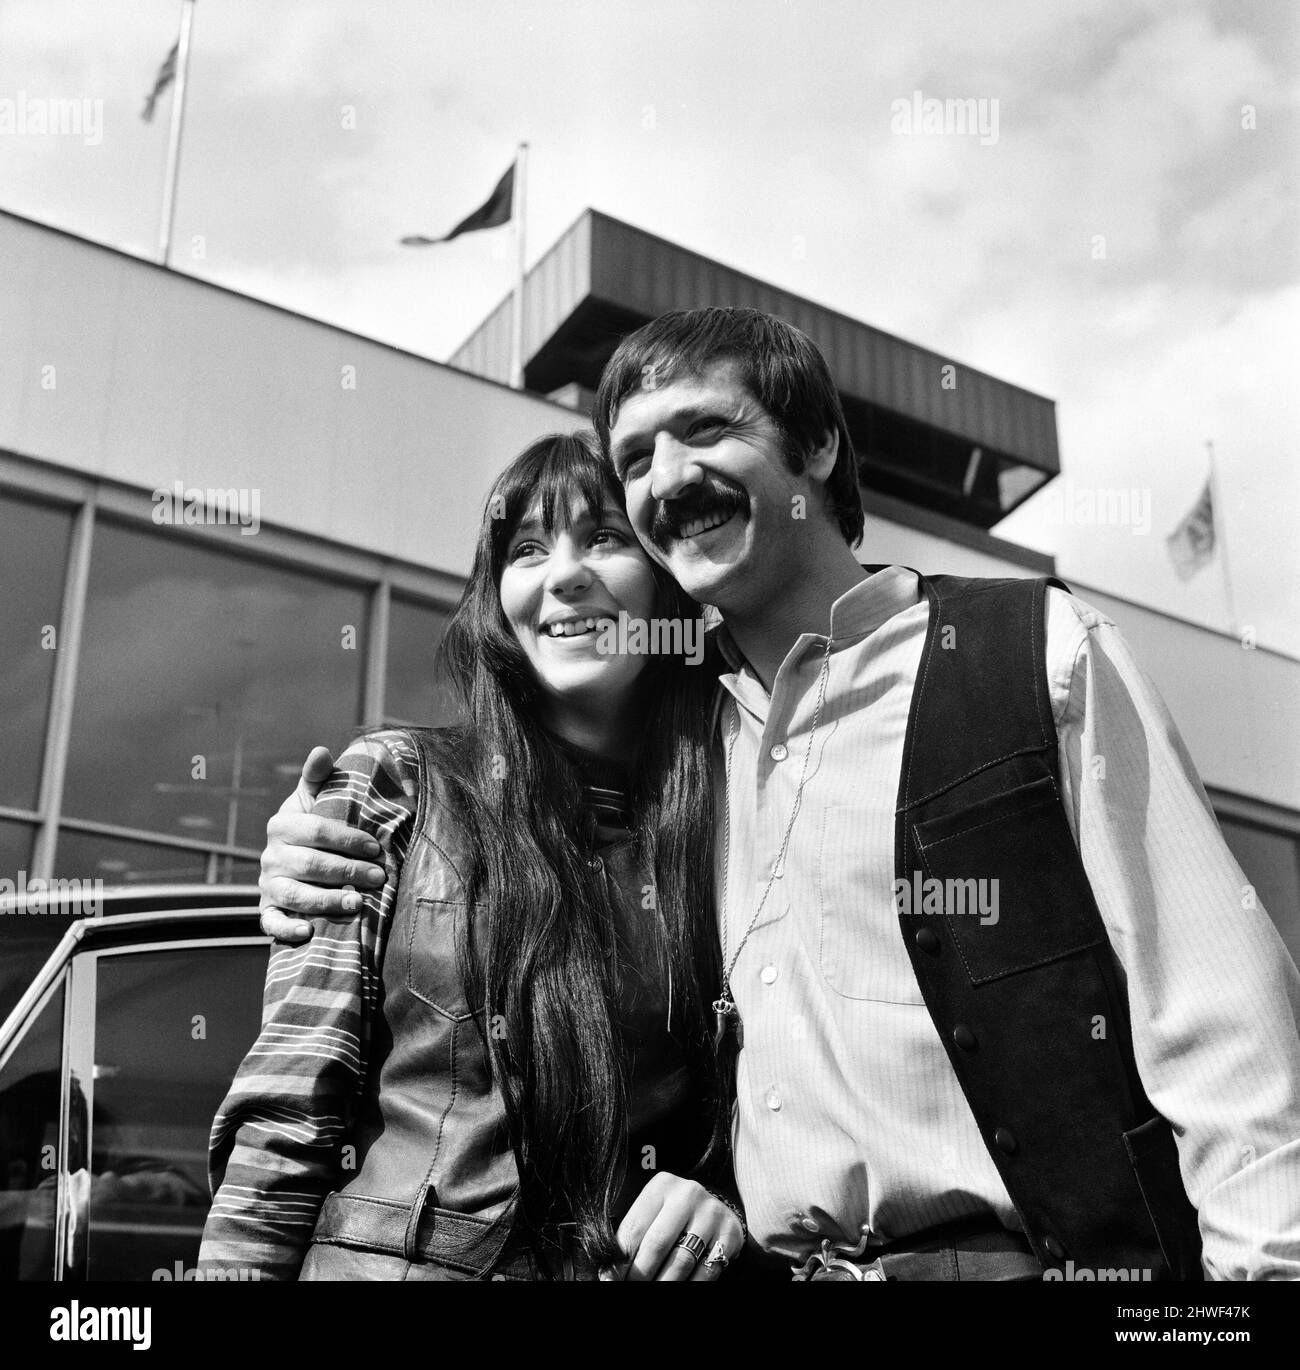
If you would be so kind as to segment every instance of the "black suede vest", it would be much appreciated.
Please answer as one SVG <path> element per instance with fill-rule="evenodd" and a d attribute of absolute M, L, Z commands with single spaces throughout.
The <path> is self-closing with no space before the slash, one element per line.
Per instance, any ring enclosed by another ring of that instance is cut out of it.
<path fill-rule="evenodd" d="M 984 1139 L 1043 1266 L 1150 1272 L 1130 1278 L 1192 1280 L 1201 1278 L 1197 1217 L 1184 1192 L 1171 1127 L 1148 1103 L 1135 1066 L 1125 992 L 1058 790 L 1057 741 L 1045 670 L 1045 593 L 1052 580 L 992 580 L 940 576 L 921 579 L 931 617 L 911 706 L 899 786 L 895 854 L 900 930 L 923 997 Z M 977 916 L 979 890 L 997 897 L 997 918 Z M 940 887 L 926 882 L 952 882 L 940 904 L 913 896 Z"/>

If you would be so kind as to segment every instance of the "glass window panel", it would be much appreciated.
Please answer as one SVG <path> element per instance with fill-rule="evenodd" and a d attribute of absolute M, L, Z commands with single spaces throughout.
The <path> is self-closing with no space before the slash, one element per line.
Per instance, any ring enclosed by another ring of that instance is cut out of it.
<path fill-rule="evenodd" d="M 1296 836 L 1252 824 L 1237 818 L 1220 815 L 1219 820 L 1225 839 L 1248 879 L 1257 891 L 1259 900 L 1270 915 L 1296 961 L 1300 965 L 1300 840 Z"/>
<path fill-rule="evenodd" d="M 205 882 L 209 857 L 205 853 L 109 837 L 62 827 L 59 833 L 55 864 L 57 875 L 65 879 L 102 880 L 106 886 L 145 883 Z"/>
<path fill-rule="evenodd" d="M 59 1093 L 64 991 L 61 985 L 40 1013 L 0 1073 L 0 1283 L 16 1280 L 49 1280 L 53 1277 L 59 1121 Z"/>
<path fill-rule="evenodd" d="M 340 745 L 357 730 L 363 674 L 367 599 L 363 590 L 199 544 L 182 528 L 163 534 L 104 521 L 96 531 L 64 804 L 66 814 L 152 831 L 261 849 L 267 819 L 290 787 L 276 768 L 292 764 L 294 775 L 313 744 Z"/>
<path fill-rule="evenodd" d="M 438 675 L 436 653 L 450 616 L 450 611 L 393 595 L 390 601 L 387 674 L 385 689 L 385 714 L 388 719 L 427 726 L 438 726 L 454 720 L 457 711 L 450 689 Z"/>
<path fill-rule="evenodd" d="M 1046 482 L 1049 474 L 1030 466 L 1004 459 L 998 465 L 997 476 L 999 505 L 1004 512 L 1010 511 Z"/>
<path fill-rule="evenodd" d="M 57 643 L 47 632 L 60 624 L 64 583 L 73 521 L 72 512 L 5 495 L 0 495 L 0 636 L 5 646 L 4 668 L 0 672 L 0 803 L 23 808 L 36 808 Z"/>
<path fill-rule="evenodd" d="M 0 876 L 15 880 L 18 872 L 23 871 L 29 872 L 34 838 L 34 826 L 20 821 L 0 820 Z"/>
<path fill-rule="evenodd" d="M 247 861 L 231 857 L 218 857 L 216 878 L 218 882 L 225 884 L 257 885 L 261 872 L 259 861 Z"/>
<path fill-rule="evenodd" d="M 66 929 L 66 919 L 62 916 L 15 912 L 0 918 L 0 1022 L 10 1012 L 31 980 L 53 950 Z M 18 822 L 0 821 L 0 877 L 13 882 L 15 893 L 26 889 L 31 878 L 30 860 L 35 828 Z"/>
<path fill-rule="evenodd" d="M 93 1280 L 152 1280 L 155 1272 L 193 1269 L 210 1201 L 207 1174 L 208 1140 L 212 1121 L 239 1064 L 258 1034 L 268 950 L 262 945 L 198 948 L 180 945 L 171 950 L 100 957 L 96 990 L 95 1082 L 88 1276 Z"/>

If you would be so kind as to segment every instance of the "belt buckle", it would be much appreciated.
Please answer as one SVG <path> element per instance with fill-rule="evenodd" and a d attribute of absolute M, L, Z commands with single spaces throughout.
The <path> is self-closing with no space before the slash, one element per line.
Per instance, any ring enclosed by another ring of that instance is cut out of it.
<path fill-rule="evenodd" d="M 820 1250 L 809 1257 L 803 1266 L 795 1270 L 792 1277 L 794 1282 L 809 1282 L 817 1280 L 848 1280 L 860 1282 L 886 1282 L 887 1278 L 880 1257 L 866 1264 L 857 1262 L 849 1257 L 865 1254 L 866 1240 L 865 1236 L 855 1249 L 834 1248 L 829 1239 L 823 1239 Z"/>

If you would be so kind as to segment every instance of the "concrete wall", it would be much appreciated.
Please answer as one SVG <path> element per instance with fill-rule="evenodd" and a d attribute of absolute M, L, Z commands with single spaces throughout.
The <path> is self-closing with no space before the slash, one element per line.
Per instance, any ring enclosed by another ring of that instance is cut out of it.
<path fill-rule="evenodd" d="M 542 433 L 583 426 L 576 413 L 443 366 L 0 213 L 0 448 L 153 491 L 181 480 L 187 487 L 260 490 L 261 520 L 458 574 L 468 572 L 474 536 L 490 481 L 509 457 Z M 355 388 L 345 388 L 346 367 L 354 368 Z"/>

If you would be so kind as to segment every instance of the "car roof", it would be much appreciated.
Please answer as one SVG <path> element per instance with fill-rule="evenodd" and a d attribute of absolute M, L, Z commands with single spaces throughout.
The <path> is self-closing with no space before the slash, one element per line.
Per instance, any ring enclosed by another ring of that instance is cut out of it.
<path fill-rule="evenodd" d="M 106 918 L 157 912 L 202 914 L 215 909 L 256 908 L 261 897 L 257 885 L 178 884 L 104 886 L 90 880 L 54 879 L 46 881 L 29 879 L 25 890 L 0 896 L 0 914 L 58 915 L 79 912 Z"/>

